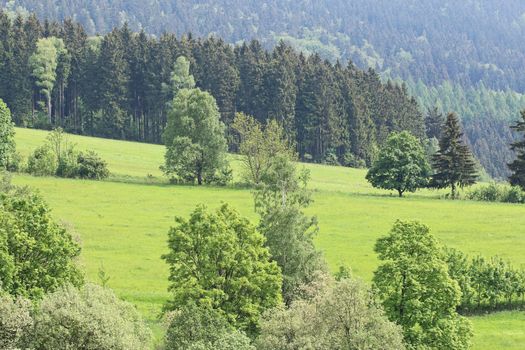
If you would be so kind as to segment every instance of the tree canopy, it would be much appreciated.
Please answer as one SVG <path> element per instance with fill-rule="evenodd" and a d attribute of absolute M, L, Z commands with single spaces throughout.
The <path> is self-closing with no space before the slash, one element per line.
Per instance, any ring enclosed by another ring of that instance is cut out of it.
<path fill-rule="evenodd" d="M 431 172 L 431 169 L 422 146 L 418 139 L 406 131 L 401 133 L 394 133 L 389 136 L 384 146 L 380 151 L 377 159 L 366 175 L 367 180 L 375 187 L 391 190 L 396 190 L 401 198 L 405 192 L 415 192 L 416 190 L 427 186 Z"/>
<path fill-rule="evenodd" d="M 468 320 L 458 315 L 456 309 L 460 303 L 461 293 L 458 283 L 449 276 L 448 269 L 441 247 L 431 234 L 429 228 L 418 222 L 407 222 L 397 221 L 388 235 L 377 240 L 374 250 L 378 253 L 381 263 L 374 275 L 373 281 L 379 297 L 382 301 L 386 313 L 390 320 L 395 322 L 403 328 L 405 341 L 416 349 L 424 348 L 429 349 L 469 349 L 472 333 L 471 326 Z"/>
<path fill-rule="evenodd" d="M 276 263 L 270 261 L 270 253 L 264 246 L 264 237 L 245 219 L 227 205 L 224 205 L 215 212 L 210 212 L 203 206 L 197 207 L 191 214 L 188 220 L 181 218 L 176 219 L 177 225 L 169 230 L 169 253 L 162 256 L 170 266 L 170 290 L 172 297 L 165 306 L 166 310 L 176 310 L 192 303 L 217 309 L 224 315 L 229 323 L 251 335 L 256 333 L 259 315 L 265 310 L 279 304 L 281 300 L 280 292 L 282 280 L 280 270 Z"/>

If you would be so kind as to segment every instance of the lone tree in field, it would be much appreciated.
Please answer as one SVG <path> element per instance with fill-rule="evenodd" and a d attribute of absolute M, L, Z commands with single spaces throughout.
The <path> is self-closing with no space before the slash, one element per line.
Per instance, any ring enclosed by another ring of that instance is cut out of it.
<path fill-rule="evenodd" d="M 181 309 L 191 303 L 201 306 L 207 306 L 220 311 L 231 325 L 252 335 L 256 333 L 259 315 L 264 311 L 277 305 L 281 302 L 280 290 L 282 281 L 280 270 L 275 262 L 270 262 L 270 254 L 268 249 L 264 247 L 264 237 L 245 219 L 227 205 L 223 205 L 220 209 L 212 213 L 202 206 L 197 207 L 188 220 L 181 218 L 176 219 L 177 225 L 169 230 L 169 253 L 163 256 L 170 267 L 170 274 L 169 278 L 172 297 L 164 309 L 169 311 Z"/>
<path fill-rule="evenodd" d="M 0 99 L 0 169 L 4 169 L 8 168 L 13 159 L 15 153 L 14 130 L 14 125 L 11 118 L 11 114 L 9 109 L 5 103 Z"/>
<path fill-rule="evenodd" d="M 433 165 L 435 172 L 432 178 L 431 186 L 435 188 L 444 188 L 451 187 L 451 198 L 456 198 L 458 186 L 461 188 L 475 184 L 478 177 L 478 172 L 474 158 L 469 148 L 463 140 L 459 119 L 455 113 L 450 113 L 447 118 L 439 144 L 439 152 L 433 156 Z"/>
<path fill-rule="evenodd" d="M 385 145 L 381 150 L 377 159 L 365 178 L 375 187 L 390 190 L 396 190 L 401 198 L 405 192 L 415 192 L 416 190 L 427 186 L 431 170 L 430 166 L 427 162 L 425 152 L 418 139 L 406 131 L 399 133 L 392 133 L 387 140 Z"/>
<path fill-rule="evenodd" d="M 164 172 L 174 180 L 193 184 L 196 180 L 199 185 L 214 178 L 215 174 L 226 165 L 227 142 L 225 135 L 225 126 L 220 120 L 220 114 L 215 99 L 208 93 L 196 88 L 187 88 L 193 85 L 193 79 L 189 74 L 189 66 L 183 61 L 177 61 L 176 71 L 172 79 L 174 85 L 173 88 L 176 93 L 168 113 L 168 122 L 163 134 L 163 140 L 167 148 L 165 159 Z"/>
<path fill-rule="evenodd" d="M 523 140 L 512 144 L 511 149 L 517 153 L 517 159 L 510 163 L 509 167 L 512 173 L 509 179 L 511 184 L 519 186 L 525 190 L 525 139 Z M 516 124 L 512 126 L 512 129 L 521 134 L 525 137 L 525 109 L 521 113 L 522 120 L 517 122 Z"/>
<path fill-rule="evenodd" d="M 382 262 L 374 275 L 373 281 L 386 313 L 390 320 L 395 322 L 403 328 L 405 341 L 415 349 L 468 349 L 472 335 L 471 326 L 467 319 L 458 315 L 456 309 L 461 299 L 461 292 L 458 283 L 449 276 L 447 264 L 444 259 L 442 249 L 429 231 L 428 227 L 417 222 L 405 222 L 397 221 L 388 236 L 378 239 L 375 248 Z"/>

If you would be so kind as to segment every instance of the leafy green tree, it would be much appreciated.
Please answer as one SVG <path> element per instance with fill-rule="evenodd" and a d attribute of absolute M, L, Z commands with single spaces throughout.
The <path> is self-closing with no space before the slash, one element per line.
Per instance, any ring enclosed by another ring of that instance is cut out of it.
<path fill-rule="evenodd" d="M 70 283 L 78 286 L 83 282 L 83 278 L 75 262 L 80 253 L 80 247 L 73 239 L 70 233 L 63 227 L 53 220 L 49 207 L 40 196 L 25 189 L 13 187 L 3 189 L 0 193 L 0 259 L 4 262 L 0 268 L 0 285 L 3 290 L 14 296 L 23 296 L 33 299 L 41 298 L 45 293 L 53 291 L 65 284 Z"/>
<path fill-rule="evenodd" d="M 472 334 L 471 325 L 467 319 L 459 316 L 456 311 L 461 299 L 461 292 L 457 282 L 449 276 L 447 264 L 443 257 L 442 249 L 432 235 L 426 226 L 417 222 L 407 222 L 397 221 L 388 236 L 378 239 L 375 248 L 382 263 L 376 271 L 373 280 L 374 286 L 383 304 L 386 313 L 390 320 L 395 322 L 403 328 L 405 341 L 414 349 L 469 349 Z"/>
<path fill-rule="evenodd" d="M 392 133 L 388 138 L 384 146 L 380 151 L 377 159 L 366 175 L 367 180 L 375 187 L 391 190 L 396 190 L 401 198 L 406 191 L 414 192 L 418 189 L 427 186 L 431 170 L 430 166 L 427 161 L 425 153 L 418 139 L 406 131 L 399 133 Z"/>
<path fill-rule="evenodd" d="M 324 260 L 320 252 L 316 249 L 313 241 L 318 231 L 317 218 L 306 216 L 302 211 L 311 204 L 311 194 L 307 187 L 309 174 L 305 169 L 300 173 L 286 155 L 275 155 L 268 170 L 263 174 L 260 184 L 254 193 L 256 210 L 260 217 L 259 230 L 266 238 L 266 245 L 269 249 L 273 259 L 280 266 L 283 275 L 282 294 L 285 302 L 288 306 L 297 295 L 297 288 L 301 285 L 311 282 L 318 271 L 326 269 Z"/>
<path fill-rule="evenodd" d="M 431 185 L 436 188 L 451 188 L 451 195 L 453 199 L 456 198 L 458 186 L 461 188 L 475 184 L 478 177 L 475 160 L 469 148 L 463 140 L 459 119 L 455 113 L 450 113 L 447 118 L 441 138 L 439 142 L 439 152 L 433 156 L 433 166 L 435 173 L 432 178 Z"/>
<path fill-rule="evenodd" d="M 224 125 L 221 121 L 217 106 L 214 99 L 209 93 L 196 89 L 182 89 L 177 94 L 172 103 L 168 116 L 168 122 L 163 134 L 163 139 L 167 149 L 163 170 L 169 176 L 179 181 L 192 183 L 196 181 L 200 185 L 214 177 L 216 172 L 226 166 L 226 158 L 227 145 Z"/>
<path fill-rule="evenodd" d="M 509 165 L 509 169 L 513 172 L 509 179 L 512 185 L 520 186 L 525 191 L 525 140 L 521 140 L 523 141 L 512 143 L 511 148 L 517 155 L 516 159 Z M 521 113 L 522 120 L 517 122 L 511 128 L 520 134 L 525 135 L 525 109 Z"/>
<path fill-rule="evenodd" d="M 52 123 L 52 93 L 56 79 L 56 72 L 58 61 L 58 55 L 55 41 L 60 40 L 55 38 L 44 38 L 38 40 L 36 52 L 30 57 L 30 64 L 32 68 L 32 74 L 36 81 L 36 85 L 40 88 L 40 92 L 45 95 L 47 103 L 47 111 L 49 123 Z"/>
<path fill-rule="evenodd" d="M 15 154 L 15 144 L 14 137 L 15 133 L 14 129 L 14 125 L 11 119 L 11 114 L 9 109 L 5 103 L 0 99 L 0 168 L 4 169 L 8 169 L 13 162 Z"/>
<path fill-rule="evenodd" d="M 235 330 L 220 311 L 206 306 L 199 307 L 193 304 L 189 304 L 176 311 L 168 314 L 169 320 L 169 325 L 166 334 L 165 348 L 168 350 L 184 350 L 188 349 L 196 350 L 200 349 L 205 350 L 237 350 L 253 350 L 248 337 L 241 332 Z"/>
<path fill-rule="evenodd" d="M 238 133 L 239 139 L 239 153 L 244 156 L 242 160 L 244 176 L 249 182 L 258 185 L 261 181 L 261 179 L 271 166 L 272 162 L 276 155 L 289 157 L 293 161 L 296 157 L 291 145 L 286 136 L 283 128 L 277 121 L 273 120 L 268 121 L 264 127 L 256 120 L 252 117 L 241 113 L 237 113 L 233 123 L 232 128 Z"/>
<path fill-rule="evenodd" d="M 264 247 L 264 237 L 244 218 L 226 204 L 214 213 L 208 212 L 204 206 L 197 207 L 190 216 L 189 220 L 176 218 L 177 225 L 169 230 L 169 244 L 170 252 L 162 257 L 170 266 L 170 290 L 172 297 L 165 307 L 166 310 L 177 310 L 192 302 L 200 306 L 208 306 L 221 312 L 232 325 L 252 335 L 256 333 L 259 315 L 265 310 L 275 306 L 281 301 L 280 288 L 282 281 L 281 274 L 276 263 L 270 261 L 270 255 L 268 249 Z"/>
<path fill-rule="evenodd" d="M 34 317 L 34 327 L 28 337 L 32 340 L 30 348 L 37 350 L 52 349 L 62 349 L 143 350 L 150 348 L 151 333 L 143 321 L 140 315 L 133 305 L 118 299 L 110 289 L 88 284 L 79 290 L 71 286 L 65 286 L 43 298 Z"/>
<path fill-rule="evenodd" d="M 190 63 L 185 56 L 178 57 L 174 66 L 171 78 L 171 84 L 173 91 L 173 96 L 176 96 L 179 91 L 183 89 L 191 89 L 195 88 L 195 82 L 194 78 L 190 73 Z"/>
<path fill-rule="evenodd" d="M 328 349 L 362 349 L 366 350 L 379 349 L 404 349 L 403 336 L 401 328 L 388 320 L 380 306 L 375 303 L 368 289 L 363 282 L 347 279 L 336 282 L 329 280 L 329 284 L 321 288 L 318 294 L 309 299 L 297 300 L 293 302 L 289 308 L 280 307 L 266 312 L 261 322 L 261 333 L 256 342 L 258 350 L 313 349 L 317 350 Z"/>

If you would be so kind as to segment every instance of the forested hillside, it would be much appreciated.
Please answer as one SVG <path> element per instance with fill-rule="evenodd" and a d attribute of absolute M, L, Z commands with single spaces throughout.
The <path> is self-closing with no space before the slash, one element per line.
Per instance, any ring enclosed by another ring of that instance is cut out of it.
<path fill-rule="evenodd" d="M 158 38 L 148 36 L 143 32 L 134 34 L 126 25 L 103 36 L 89 38 L 81 26 L 70 21 L 59 24 L 40 23 L 35 17 L 11 19 L 0 11 L 1 55 L 0 77 L 11 84 L 0 84 L 0 96 L 12 110 L 15 123 L 22 125 L 41 128 L 61 127 L 76 133 L 139 141 L 160 142 L 168 108 L 173 96 L 171 80 L 175 61 L 180 55 L 189 58 L 197 86 L 209 92 L 216 98 L 223 122 L 229 128 L 237 110 L 252 115 L 261 121 L 277 119 L 284 125 L 287 134 L 295 141 L 300 158 L 308 161 L 338 163 L 352 166 L 370 164 L 381 144 L 392 131 L 409 130 L 422 140 L 426 140 L 424 119 L 416 101 L 408 95 L 405 87 L 391 83 L 382 84 L 379 75 L 372 70 L 362 71 L 351 65 L 332 64 L 316 55 L 306 57 L 284 43 L 268 52 L 256 41 L 234 47 L 219 39 L 198 39 L 165 34 Z M 235 147 L 234 139 L 230 139 L 230 147 Z"/>
<path fill-rule="evenodd" d="M 75 0 L 66 2 L 55 0 L 2 0 L 3 4 L 9 3 L 12 10 L 19 6 L 50 19 L 74 18 L 85 25 L 88 33 L 105 32 L 127 21 L 134 30 L 143 29 L 152 35 L 168 31 L 179 34 L 191 32 L 200 37 L 214 33 L 230 42 L 235 42 L 257 38 L 270 45 L 283 36 L 312 51 L 321 51 L 326 58 L 351 59 L 359 65 L 370 65 L 381 71 L 388 70 L 393 75 L 407 79 L 410 75 L 433 85 L 448 79 L 468 85 L 475 85 L 482 80 L 491 88 L 503 89 L 510 88 L 521 92 L 525 92 L 525 82 L 521 77 L 525 75 L 525 44 L 522 39 L 525 33 L 525 2 L 518 0 L 508 0 L 503 3 L 498 0 L 443 1 L 429 0 L 347 0 L 299 1 L 281 0 L 277 1 L 201 0 L 186 1 L 174 0 Z"/>
<path fill-rule="evenodd" d="M 512 135 L 506 132 L 509 122 L 519 117 L 519 110 L 525 107 L 525 63 L 525 44 L 522 39 L 525 33 L 525 3 L 518 0 L 501 1 L 495 0 L 449 1 L 378 0 L 268 1 L 208 0 L 182 1 L 176 0 L 112 1 L 74 0 L 66 2 L 54 0 L 0 0 L 9 11 L 23 13 L 35 12 L 40 18 L 60 20 L 71 18 L 83 24 L 87 34 L 106 33 L 127 22 L 131 31 L 143 29 L 147 33 L 159 36 L 165 32 L 174 32 L 178 37 L 190 31 L 196 37 L 204 37 L 213 34 L 232 44 L 257 38 L 263 48 L 271 49 L 282 40 L 307 55 L 316 52 L 325 60 L 346 62 L 350 59 L 359 69 L 373 68 L 385 82 L 389 78 L 406 80 L 410 93 L 417 96 L 423 112 L 436 105 L 445 113 L 452 110 L 458 112 L 467 128 L 470 143 L 484 167 L 494 176 L 503 177 L 507 175 L 506 162 L 513 157 L 507 146 L 512 141 Z M 495 153 L 486 153 L 480 144 L 501 145 Z M 496 130 L 487 132 L 485 125 L 496 125 Z"/>

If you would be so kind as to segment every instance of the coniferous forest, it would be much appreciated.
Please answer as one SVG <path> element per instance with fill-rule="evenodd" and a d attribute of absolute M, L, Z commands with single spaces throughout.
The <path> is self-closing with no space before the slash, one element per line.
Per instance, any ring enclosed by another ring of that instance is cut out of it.
<path fill-rule="evenodd" d="M 405 86 L 390 82 L 384 83 L 373 69 L 362 71 L 352 64 L 331 63 L 316 54 L 306 56 L 282 42 L 272 50 L 265 50 L 258 40 L 233 46 L 217 38 L 200 38 L 164 34 L 157 38 L 143 32 L 135 33 L 126 25 L 115 29 L 103 36 L 89 37 L 81 25 L 67 19 L 64 23 L 41 22 L 34 16 L 10 19 L 6 13 L 0 13 L 2 55 L 1 78 L 11 84 L 0 86 L 0 96 L 11 109 L 14 121 L 17 125 L 48 129 L 59 126 L 74 133 L 120 139 L 160 143 L 169 101 L 173 99 L 171 80 L 175 60 L 180 56 L 188 57 L 198 87 L 209 92 L 216 98 L 222 120 L 229 129 L 236 112 L 244 112 L 263 122 L 274 118 L 283 124 L 288 135 L 294 140 L 301 159 L 316 162 L 330 161 L 346 165 L 370 165 L 380 145 L 391 131 L 409 130 L 422 140 L 426 139 L 424 117 L 415 99 L 410 97 Z M 230 148 L 234 147 L 231 131 L 226 133 L 230 136 Z"/>
<path fill-rule="evenodd" d="M 174 0 L 150 1 L 68 1 L 67 5 L 63 1 L 2 0 L 1 4 L 10 12 L 27 16 L 33 12 L 41 19 L 62 21 L 71 18 L 82 25 L 88 35 L 104 34 L 127 23 L 133 32 L 143 31 L 160 39 L 164 32 L 176 33 L 178 38 L 191 32 L 197 38 L 213 35 L 229 43 L 241 43 L 256 38 L 264 49 L 272 50 L 281 40 L 308 56 L 314 53 L 334 64 L 339 60 L 345 67 L 348 61 L 363 69 L 373 68 L 385 83 L 390 79 L 407 82 L 409 93 L 417 98 L 423 113 L 436 106 L 445 114 L 454 110 L 460 116 L 471 148 L 485 170 L 495 178 L 506 178 L 509 174 L 507 164 L 514 156 L 507 146 L 516 140 L 509 128 L 525 105 L 523 74 L 523 36 L 525 28 L 525 5 L 519 0 L 507 1 L 503 8 L 497 0 L 479 0 L 466 2 L 436 1 L 326 0 L 313 3 L 302 1 L 272 1 L 263 3 L 251 1 L 223 0 L 185 2 Z"/>

